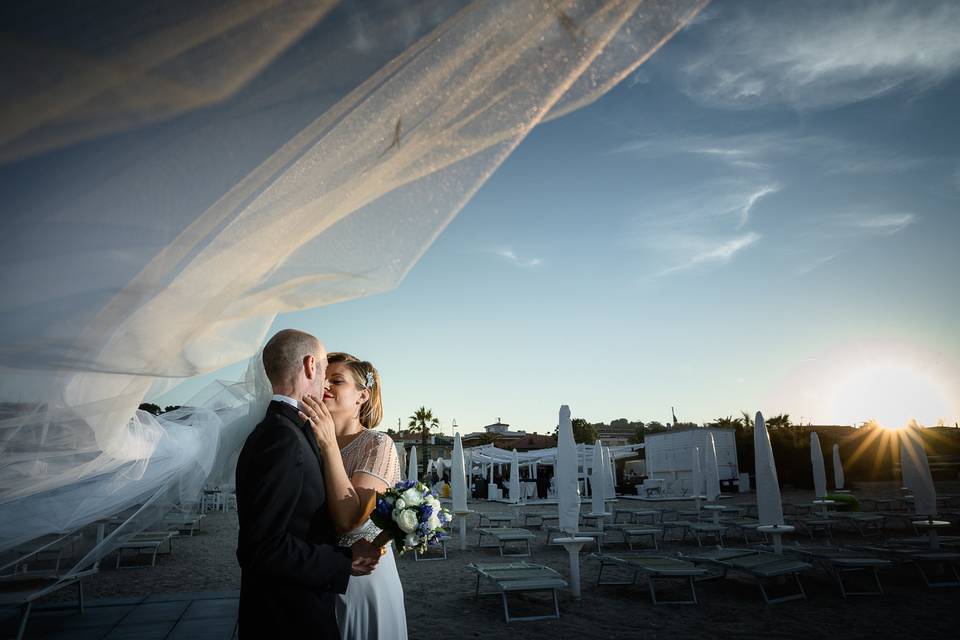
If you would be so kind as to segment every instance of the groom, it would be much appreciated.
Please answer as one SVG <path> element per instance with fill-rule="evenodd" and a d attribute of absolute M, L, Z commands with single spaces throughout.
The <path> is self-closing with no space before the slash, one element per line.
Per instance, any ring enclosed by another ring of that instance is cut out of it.
<path fill-rule="evenodd" d="M 264 418 L 246 440 L 237 463 L 236 488 L 240 528 L 237 555 L 241 570 L 241 589 L 239 613 L 239 636 L 244 640 L 267 638 L 274 640 L 305 632 L 313 639 L 339 638 L 335 614 L 335 593 L 345 593 L 350 575 L 369 575 L 380 558 L 380 548 L 362 540 L 351 548 L 336 547 L 336 532 L 326 507 L 323 462 L 311 431 L 298 417 L 298 403 L 304 394 L 322 396 L 327 358 L 322 344 L 312 335 L 296 330 L 283 330 L 274 335 L 263 349 L 263 364 L 275 393 Z"/>

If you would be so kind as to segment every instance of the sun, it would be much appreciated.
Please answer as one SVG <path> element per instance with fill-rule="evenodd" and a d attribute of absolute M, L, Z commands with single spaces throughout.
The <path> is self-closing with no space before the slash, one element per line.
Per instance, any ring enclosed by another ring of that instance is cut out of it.
<path fill-rule="evenodd" d="M 840 424 L 854 424 L 873 421 L 888 429 L 904 428 L 912 419 L 924 425 L 932 425 L 945 416 L 950 415 L 949 404 L 940 386 L 934 378 L 913 368 L 898 364 L 869 365 L 852 370 L 832 385 L 832 414 Z"/>

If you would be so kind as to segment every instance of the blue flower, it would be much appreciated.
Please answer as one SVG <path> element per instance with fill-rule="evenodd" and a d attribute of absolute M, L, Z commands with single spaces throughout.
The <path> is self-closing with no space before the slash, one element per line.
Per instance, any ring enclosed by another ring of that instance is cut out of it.
<path fill-rule="evenodd" d="M 425 521 L 429 519 L 433 513 L 433 508 L 429 505 L 422 505 L 420 513 L 420 518 Z"/>

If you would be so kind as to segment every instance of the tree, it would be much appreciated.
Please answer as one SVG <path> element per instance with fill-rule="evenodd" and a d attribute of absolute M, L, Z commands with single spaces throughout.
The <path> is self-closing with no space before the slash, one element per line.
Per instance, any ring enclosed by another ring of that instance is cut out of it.
<path fill-rule="evenodd" d="M 156 416 L 161 415 L 162 411 L 161 407 L 155 404 L 151 403 L 143 403 L 139 405 L 138 409 L 146 412 L 152 415 Z"/>
<path fill-rule="evenodd" d="M 791 423 L 789 418 L 789 414 L 779 414 L 766 420 L 766 425 L 768 429 L 773 429 L 790 427 Z"/>
<path fill-rule="evenodd" d="M 742 427 L 746 430 L 752 430 L 754 426 L 754 422 L 752 418 L 749 413 L 745 411 L 741 411 L 742 419 Z"/>
<path fill-rule="evenodd" d="M 644 443 L 646 435 L 666 431 L 670 428 L 657 421 L 653 421 L 644 425 L 641 421 L 630 439 L 632 444 L 640 444 Z"/>
<path fill-rule="evenodd" d="M 422 468 L 421 477 L 425 476 L 428 462 L 427 449 L 428 440 L 430 433 L 432 427 L 439 427 L 439 420 L 433 416 L 432 411 L 421 405 L 409 418 L 408 426 L 412 432 L 421 434 L 421 444 Z"/>
<path fill-rule="evenodd" d="M 571 424 L 575 443 L 580 443 L 591 444 L 595 443 L 598 438 L 598 431 L 595 425 L 590 424 L 587 420 L 580 418 L 573 418 Z M 559 432 L 559 426 L 555 429 L 554 436 L 557 437 Z"/>
<path fill-rule="evenodd" d="M 715 419 L 712 425 L 714 427 L 732 429 L 740 429 L 743 425 L 741 417 L 735 419 L 731 416 L 724 417 Z"/>
<path fill-rule="evenodd" d="M 496 435 L 492 433 L 487 432 L 480 434 L 477 438 L 478 444 L 481 445 L 494 444 L 496 439 Z"/>

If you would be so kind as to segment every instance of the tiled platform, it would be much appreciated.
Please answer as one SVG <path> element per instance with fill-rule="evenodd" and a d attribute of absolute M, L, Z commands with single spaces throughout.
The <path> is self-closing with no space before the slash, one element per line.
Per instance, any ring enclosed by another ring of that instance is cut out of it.
<path fill-rule="evenodd" d="M 131 598 L 121 598 L 87 601 L 83 615 L 75 607 L 67 608 L 63 605 L 37 605 L 31 612 L 24 640 L 122 640 L 230 640 L 234 638 L 239 598 L 239 591 L 158 594 Z M 15 638 L 19 611 L 14 609 L 0 609 L 0 638 Z"/>

